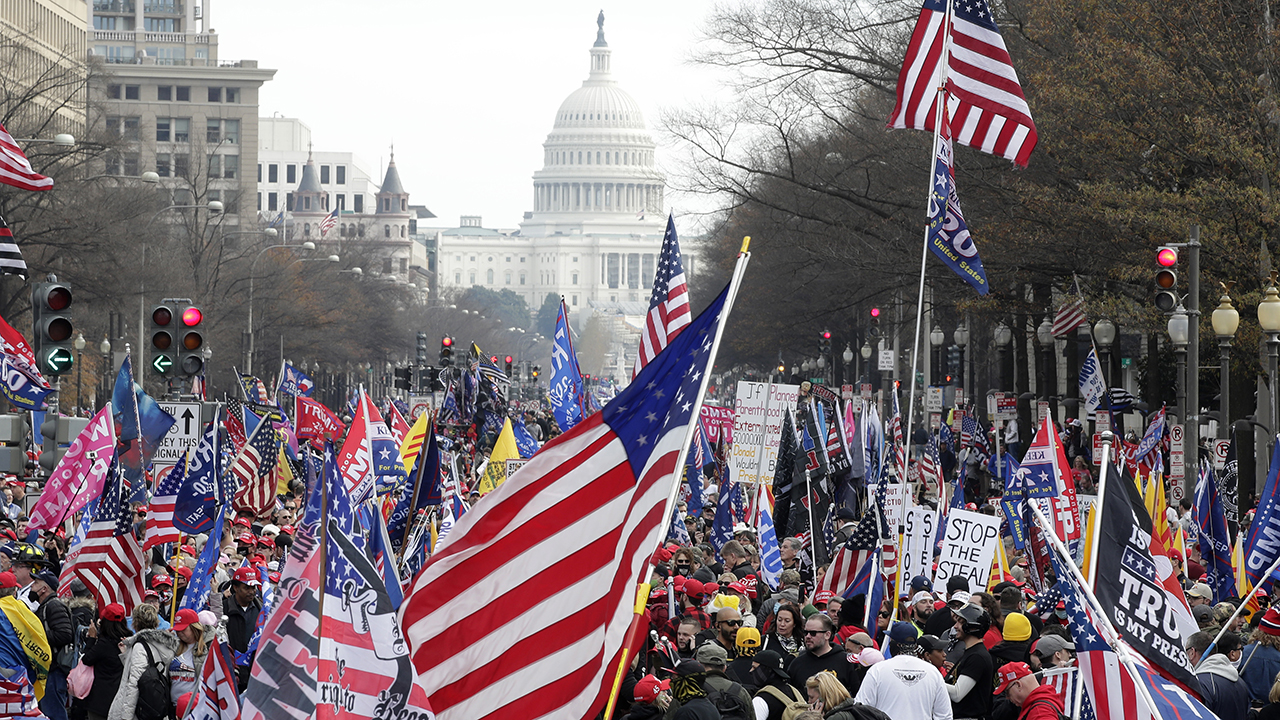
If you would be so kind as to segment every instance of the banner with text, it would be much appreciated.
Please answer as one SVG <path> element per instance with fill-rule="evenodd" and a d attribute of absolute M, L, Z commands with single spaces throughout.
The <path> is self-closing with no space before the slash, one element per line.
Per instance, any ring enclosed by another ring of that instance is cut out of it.
<path fill-rule="evenodd" d="M 965 577 L 970 583 L 970 592 L 980 592 L 987 587 L 995 552 L 995 543 L 999 542 L 1001 520 L 997 517 L 959 509 L 951 509 L 947 514 L 942 546 L 938 561 L 933 588 L 935 592 L 946 592 L 948 579 L 954 576 Z"/>
<path fill-rule="evenodd" d="M 733 481 L 741 483 L 772 483 L 776 466 L 784 412 L 796 409 L 800 386 L 739 381 L 733 412 L 731 467 Z"/>

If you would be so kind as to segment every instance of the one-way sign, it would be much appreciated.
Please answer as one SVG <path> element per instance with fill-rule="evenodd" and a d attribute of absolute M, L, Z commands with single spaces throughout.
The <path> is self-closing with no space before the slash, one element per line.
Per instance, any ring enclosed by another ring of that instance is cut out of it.
<path fill-rule="evenodd" d="M 162 439 L 153 459 L 155 464 L 176 464 L 184 451 L 196 447 L 201 433 L 201 404 L 197 402 L 183 402 L 159 401 L 158 405 L 175 418 L 176 422 Z"/>

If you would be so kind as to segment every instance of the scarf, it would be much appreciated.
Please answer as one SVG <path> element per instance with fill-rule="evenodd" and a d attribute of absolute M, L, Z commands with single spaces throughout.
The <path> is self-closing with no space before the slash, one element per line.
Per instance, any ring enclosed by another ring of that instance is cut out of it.
<path fill-rule="evenodd" d="M 672 679 L 671 686 L 673 697 L 683 705 L 694 699 L 705 696 L 705 692 L 702 686 L 702 682 L 705 678 L 704 672 L 695 675 L 677 676 Z"/>

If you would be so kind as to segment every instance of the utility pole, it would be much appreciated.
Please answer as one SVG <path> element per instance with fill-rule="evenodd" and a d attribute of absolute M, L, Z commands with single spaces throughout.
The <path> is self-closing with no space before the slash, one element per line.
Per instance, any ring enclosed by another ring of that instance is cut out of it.
<path fill-rule="evenodd" d="M 1199 466 L 1199 383 L 1200 273 L 1199 253 L 1200 249 L 1200 226 L 1192 225 L 1187 245 L 1188 255 L 1189 292 L 1186 306 L 1189 321 L 1186 402 L 1185 414 L 1187 451 L 1184 456 L 1183 498 L 1192 497 Z"/>

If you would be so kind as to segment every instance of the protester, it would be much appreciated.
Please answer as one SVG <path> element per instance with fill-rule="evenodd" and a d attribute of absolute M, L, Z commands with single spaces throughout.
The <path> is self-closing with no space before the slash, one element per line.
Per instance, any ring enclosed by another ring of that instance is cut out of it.
<path fill-rule="evenodd" d="M 958 645 L 964 648 L 960 661 L 948 673 L 947 691 L 952 704 L 952 713 L 955 718 L 985 718 L 991 713 L 992 695 L 985 690 L 993 686 L 994 670 L 993 661 L 982 640 L 990 627 L 990 619 L 983 609 L 970 603 L 955 611 L 955 628 Z"/>
<path fill-rule="evenodd" d="M 895 720 L 951 720 L 952 707 L 942 675 L 919 657 L 923 647 L 913 625 L 907 622 L 900 622 L 893 625 L 888 635 L 890 658 L 869 667 L 855 698 L 857 702 L 877 708 Z"/>
<path fill-rule="evenodd" d="M 1240 674 L 1249 691 L 1250 698 L 1253 703 L 1259 704 L 1267 701 L 1276 677 L 1280 675 L 1280 609 L 1270 607 L 1262 616 L 1257 629 L 1251 634 L 1249 644 L 1243 648 Z"/>
<path fill-rule="evenodd" d="M 175 703 L 184 694 L 194 691 L 199 683 L 200 672 L 208 652 L 208 631 L 201 623 L 195 610 L 183 609 L 177 612 L 173 625 L 173 630 L 179 641 L 179 646 L 169 666 L 169 675 L 171 683 L 171 697 Z"/>
<path fill-rule="evenodd" d="M 783 658 L 785 666 L 789 666 L 794 657 L 804 649 L 804 619 L 799 608 L 795 605 L 788 603 L 779 607 L 773 617 L 773 627 L 763 639 L 761 651 L 770 650 L 778 653 Z"/>
<path fill-rule="evenodd" d="M 833 621 L 825 615 L 820 613 L 809 616 L 804 625 L 804 650 L 791 663 L 787 669 L 793 684 L 798 690 L 805 691 L 808 678 L 825 670 L 832 673 L 847 690 L 853 685 L 853 666 L 846 652 L 832 644 L 835 628 Z"/>
<path fill-rule="evenodd" d="M 728 656 L 722 647 L 714 643 L 708 643 L 699 647 L 695 658 L 705 669 L 704 689 L 711 704 L 723 715 L 732 710 L 735 714 L 748 715 L 752 706 L 751 694 L 740 684 L 732 680 L 726 675 Z"/>
<path fill-rule="evenodd" d="M 637 682 L 633 692 L 634 701 L 628 713 L 622 720 L 655 720 L 662 717 L 670 702 L 670 680 L 659 680 L 655 675 L 646 675 Z"/>
<path fill-rule="evenodd" d="M 1212 633 L 1201 631 L 1189 636 L 1186 651 L 1192 667 L 1196 667 L 1196 677 L 1201 687 L 1201 696 L 1206 707 L 1221 720 L 1246 720 L 1249 708 L 1249 689 L 1240 677 L 1233 663 L 1239 659 L 1240 649 L 1237 637 L 1230 633 L 1224 634 L 1210 655 L 1203 656 L 1215 639 Z"/>
<path fill-rule="evenodd" d="M 939 638 L 931 635 L 923 635 L 918 638 L 921 659 L 938 669 L 941 675 L 945 676 L 947 672 L 945 665 L 946 659 L 947 644 Z"/>
<path fill-rule="evenodd" d="M 676 675 L 671 681 L 672 703 L 677 709 L 671 715 L 672 720 L 720 720 L 720 714 L 707 698 L 702 684 L 706 677 L 706 669 L 697 660 L 683 660 L 675 667 Z"/>
<path fill-rule="evenodd" d="M 791 685 L 789 676 L 785 669 L 783 656 L 772 650 L 763 650 L 753 657 L 751 673 L 754 682 L 758 688 L 752 700 L 756 720 L 782 720 L 784 714 L 790 708 L 798 708 L 807 704 L 806 697 Z"/>
<path fill-rule="evenodd" d="M 57 576 L 46 570 L 37 574 L 31 586 L 32 595 L 39 603 L 35 613 L 44 626 L 45 634 L 52 656 L 43 696 L 40 701 L 40 709 L 51 720 L 66 720 L 68 696 L 67 687 L 67 675 L 73 665 L 74 651 L 72 645 L 74 637 L 70 612 L 56 594 L 59 582 Z"/>
<path fill-rule="evenodd" d="M 810 704 L 810 708 L 824 713 L 824 717 L 828 717 L 827 712 L 834 710 L 851 697 L 846 688 L 835 676 L 827 672 L 818 672 L 807 679 L 805 685 Z"/>
<path fill-rule="evenodd" d="M 754 693 L 758 686 L 751 677 L 751 669 L 754 664 L 754 657 L 758 652 L 761 646 L 761 637 L 758 629 L 747 627 L 740 628 L 735 638 L 736 657 L 730 662 L 726 674 L 733 680 L 744 686 L 750 693 Z"/>
<path fill-rule="evenodd" d="M 261 583 L 255 570 L 249 567 L 243 567 L 236 570 L 230 584 L 231 592 L 230 603 L 223 608 L 227 621 L 226 630 L 228 646 L 233 650 L 242 653 L 248 651 L 249 642 L 257 624 L 257 616 L 262 609 L 259 591 Z M 248 666 L 237 668 L 239 689 L 242 693 L 248 680 Z"/>
<path fill-rule="evenodd" d="M 170 664 L 179 647 L 179 640 L 171 631 L 158 628 L 158 613 L 152 605 L 141 604 L 134 609 L 133 618 L 134 635 L 123 642 L 124 648 L 123 669 L 118 691 L 109 709 L 107 720 L 134 720 L 139 697 L 139 680 L 149 666 L 154 666 L 166 675 Z"/>
<path fill-rule="evenodd" d="M 120 685 L 123 671 L 121 656 L 124 641 L 130 634 L 126 623 L 124 606 L 117 603 L 112 603 L 103 608 L 99 617 L 86 631 L 87 639 L 81 662 L 94 670 L 93 682 L 83 704 L 88 720 L 106 720 Z"/>
<path fill-rule="evenodd" d="M 1000 642 L 990 649 L 994 667 L 997 670 L 1006 663 L 1015 662 L 1030 663 L 1030 654 L 1032 631 L 1031 625 L 1025 614 L 1015 612 L 1006 615 L 1004 621 L 1003 636 Z"/>
<path fill-rule="evenodd" d="M 1026 663 L 1016 662 L 1004 665 L 998 674 L 999 685 L 995 688 L 995 695 L 1006 694 L 1010 703 L 1020 708 L 1018 720 L 1058 720 L 1064 709 L 1064 704 L 1056 689 L 1050 685 L 1042 685 Z"/>
<path fill-rule="evenodd" d="M 1030 664 L 1033 669 L 1041 668 L 1045 669 L 1071 667 L 1075 665 L 1075 644 L 1055 634 L 1046 634 L 1036 641 L 1032 648 L 1031 655 L 1032 662 Z"/>

